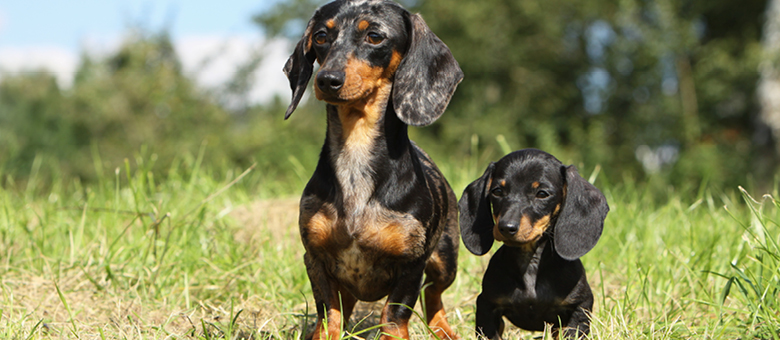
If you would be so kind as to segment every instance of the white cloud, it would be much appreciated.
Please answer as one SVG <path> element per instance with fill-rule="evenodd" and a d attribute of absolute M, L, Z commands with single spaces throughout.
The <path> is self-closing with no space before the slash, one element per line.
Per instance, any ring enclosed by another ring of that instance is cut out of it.
<path fill-rule="evenodd" d="M 250 101 L 254 103 L 261 103 L 269 101 L 276 95 L 283 95 L 289 92 L 287 80 L 281 70 L 288 56 L 288 42 L 284 40 L 261 40 L 254 38 L 242 36 L 235 36 L 228 38 L 217 36 L 189 36 L 178 40 L 175 44 L 185 71 L 194 76 L 197 82 L 203 86 L 211 88 L 219 87 L 233 77 L 238 67 L 245 64 L 259 54 L 262 58 L 259 66 L 254 75 L 254 86 L 250 92 Z"/>
<path fill-rule="evenodd" d="M 68 87 L 72 84 L 78 61 L 78 55 L 74 52 L 62 47 L 52 45 L 50 46 L 4 46 L 0 47 L 0 70 L 4 73 L 16 74 L 26 72 L 48 71 L 52 73 L 56 78 L 61 87 Z"/>
<path fill-rule="evenodd" d="M 258 53 L 262 56 L 262 61 L 254 75 L 254 85 L 249 94 L 251 103 L 266 103 L 276 95 L 284 96 L 289 95 L 288 81 L 282 72 L 282 68 L 289 54 L 290 43 L 282 39 L 268 40 L 243 36 L 226 37 L 222 36 L 187 36 L 174 42 L 177 51 L 185 71 L 196 80 L 199 85 L 209 88 L 218 88 L 231 78 L 239 66 L 245 63 Z M 80 57 L 79 52 L 59 46 L 38 46 L 0 46 L 0 75 L 45 70 L 55 75 L 61 87 L 71 87 Z M 82 48 L 94 57 L 103 57 L 120 47 L 121 38 L 93 37 L 84 40 Z"/>

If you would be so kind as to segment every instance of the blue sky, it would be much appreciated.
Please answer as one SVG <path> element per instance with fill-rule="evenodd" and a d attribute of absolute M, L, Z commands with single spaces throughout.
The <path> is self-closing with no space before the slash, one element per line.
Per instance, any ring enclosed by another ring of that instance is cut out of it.
<path fill-rule="evenodd" d="M 154 28 L 170 27 L 172 35 L 217 34 L 245 34 L 259 32 L 257 26 L 251 23 L 251 16 L 268 8 L 276 0 L 244 0 L 219 2 L 215 1 L 191 0 L 186 1 L 112 0 L 43 1 L 39 0 L 5 0 L 0 3 L 0 45 L 51 44 L 59 44 L 78 47 L 81 39 L 90 35 L 101 36 L 121 33 L 130 25 L 138 23 Z"/>
<path fill-rule="evenodd" d="M 277 64 L 263 67 L 279 74 L 287 52 L 288 45 L 282 41 L 269 41 L 264 38 L 258 26 L 251 22 L 251 17 L 270 7 L 276 0 L 239 0 L 235 1 L 171 0 L 156 1 L 142 0 L 78 0 L 74 1 L 12 0 L 1 0 L 0 5 L 0 71 L 8 74 L 33 69 L 45 68 L 56 74 L 60 83 L 67 88 L 81 52 L 96 53 L 108 53 L 120 43 L 123 36 L 130 27 L 137 26 L 154 31 L 168 29 L 186 68 L 190 68 L 194 76 L 206 86 L 215 86 L 230 75 L 231 64 L 236 64 L 258 49 L 266 56 L 264 64 Z M 218 51 L 221 56 L 204 69 L 194 70 L 207 57 L 212 57 Z M 261 77 L 285 80 L 277 74 Z M 258 100 L 268 99 L 266 94 L 259 94 Z"/>

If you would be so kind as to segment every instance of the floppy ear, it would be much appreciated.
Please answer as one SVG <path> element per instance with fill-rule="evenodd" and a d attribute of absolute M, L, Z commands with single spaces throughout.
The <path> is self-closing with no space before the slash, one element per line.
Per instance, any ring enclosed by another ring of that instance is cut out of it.
<path fill-rule="evenodd" d="M 595 246 L 602 233 L 604 221 L 609 210 L 605 197 L 597 188 L 580 176 L 574 166 L 561 166 L 567 186 L 562 210 L 557 219 L 554 231 L 554 244 L 556 252 L 563 258 L 567 260 L 575 260 L 587 253 Z"/>
<path fill-rule="evenodd" d="M 419 14 L 410 14 L 407 11 L 410 42 L 407 51 L 396 72 L 392 96 L 394 110 L 399 119 L 408 125 L 421 126 L 430 124 L 440 117 L 446 108 L 458 84 L 463 79 L 463 74 L 457 62 L 452 55 L 449 49 L 428 27 Z"/>
<path fill-rule="evenodd" d="M 491 249 L 494 240 L 492 232 L 494 225 L 491 209 L 490 202 L 488 198 L 489 190 L 492 180 L 493 171 L 495 167 L 495 163 L 491 163 L 480 178 L 468 185 L 459 201 L 461 237 L 466 248 L 475 255 L 483 255 Z"/>
<path fill-rule="evenodd" d="M 289 118 L 292 113 L 296 108 L 304 93 L 313 72 L 313 64 L 316 59 L 316 55 L 311 49 L 311 32 L 313 21 L 313 17 L 309 22 L 301 40 L 298 42 L 294 51 L 287 61 L 283 69 L 284 73 L 288 78 L 293 93 L 291 102 L 285 114 L 285 120 Z"/>

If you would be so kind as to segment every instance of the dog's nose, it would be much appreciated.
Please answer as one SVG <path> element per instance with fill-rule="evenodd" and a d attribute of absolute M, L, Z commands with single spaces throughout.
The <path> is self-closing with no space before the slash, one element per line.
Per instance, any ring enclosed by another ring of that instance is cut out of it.
<path fill-rule="evenodd" d="M 517 223 L 507 222 L 503 222 L 505 223 L 499 223 L 498 227 L 500 232 L 503 234 L 508 235 L 515 235 L 518 231 L 519 228 Z"/>
<path fill-rule="evenodd" d="M 343 86 L 345 78 L 345 72 L 339 71 L 320 71 L 317 75 L 317 85 L 320 90 L 325 93 L 330 94 L 334 94 Z"/>

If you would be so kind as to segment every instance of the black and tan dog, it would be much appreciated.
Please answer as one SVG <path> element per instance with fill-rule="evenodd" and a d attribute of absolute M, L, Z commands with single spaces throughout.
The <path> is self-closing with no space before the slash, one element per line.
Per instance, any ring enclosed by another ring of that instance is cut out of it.
<path fill-rule="evenodd" d="M 476 332 L 490 339 L 501 339 L 504 327 L 504 316 L 515 325 L 525 330 L 543 331 L 546 324 L 551 324 L 556 335 L 562 326 L 566 338 L 582 337 L 589 332 L 589 313 L 593 304 L 593 298 L 580 257 L 592 249 L 600 237 L 609 207 L 603 194 L 579 175 L 574 166 L 566 166 L 550 154 L 534 149 L 526 149 L 511 153 L 495 163 L 491 163 L 482 176 L 467 187 L 460 200 L 460 223 L 463 242 L 473 254 L 482 255 L 489 251 L 495 239 L 504 243 L 492 257 L 483 279 L 482 292 L 477 299 Z"/>
<path fill-rule="evenodd" d="M 428 323 L 442 339 L 457 338 L 447 323 L 440 295 L 455 280 L 458 245 L 457 200 L 448 183 L 428 156 L 407 138 L 407 125 L 428 125 L 442 114 L 463 74 L 446 45 L 432 33 L 420 16 L 409 12 L 393 2 L 380 0 L 337 0 L 319 8 L 309 22 L 304 34 L 284 68 L 293 90 L 293 99 L 284 117 L 289 117 L 299 102 L 312 75 L 315 59 L 320 65 L 314 84 L 316 98 L 327 103 L 327 132 L 318 165 L 301 198 L 299 223 L 301 236 L 306 252 L 304 258 L 318 311 L 318 321 L 312 339 L 340 339 L 340 326 L 348 320 L 357 300 L 372 301 L 388 297 L 381 314 L 382 339 L 408 338 L 408 323 L 423 283 L 427 284 L 425 302 Z"/>

